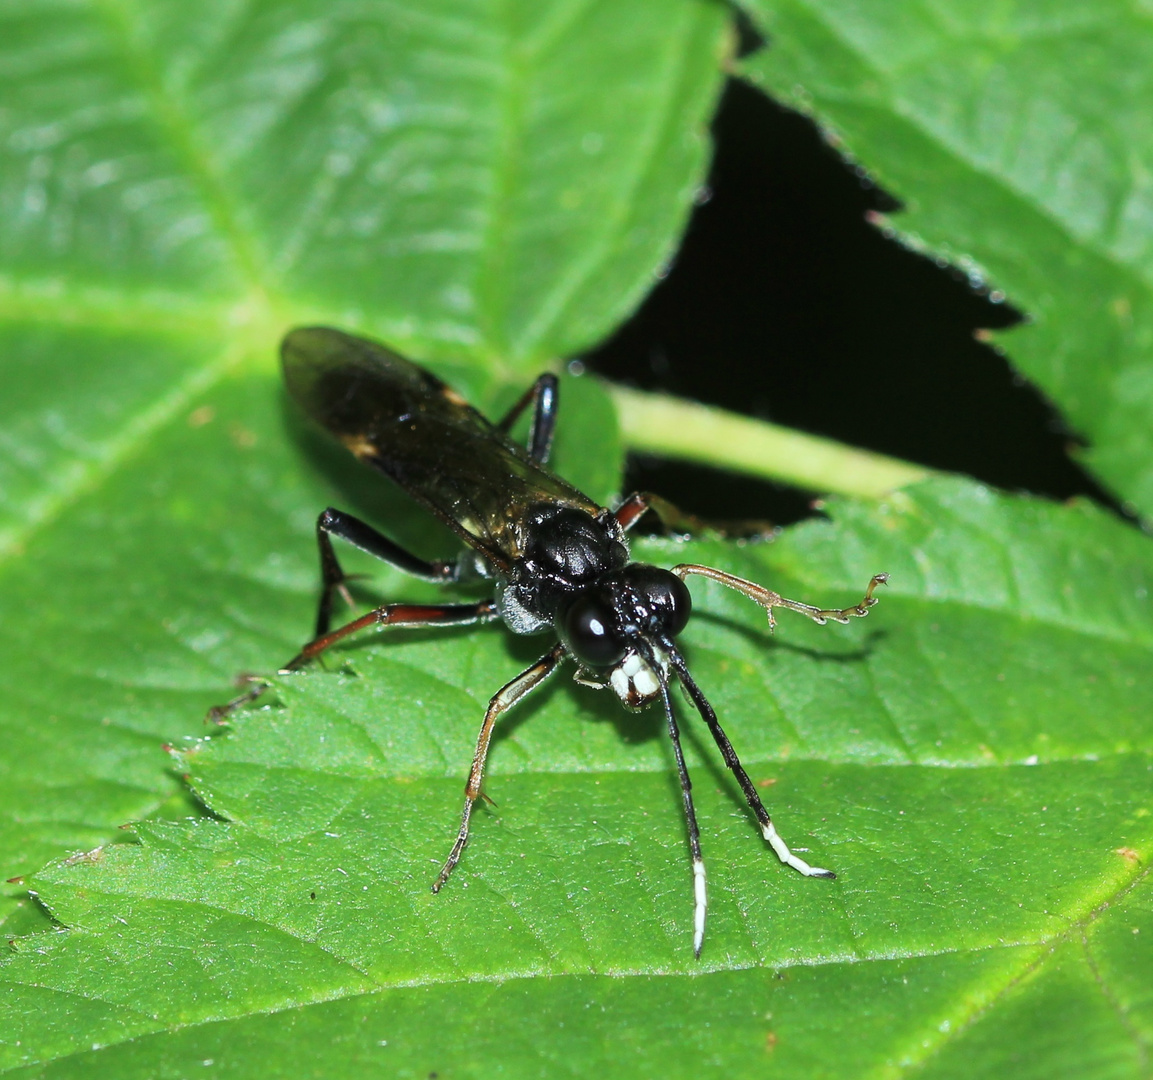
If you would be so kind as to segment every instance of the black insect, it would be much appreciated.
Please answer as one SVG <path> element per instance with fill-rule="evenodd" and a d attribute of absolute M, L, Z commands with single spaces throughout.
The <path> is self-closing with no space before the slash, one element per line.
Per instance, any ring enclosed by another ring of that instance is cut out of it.
<path fill-rule="evenodd" d="M 428 562 L 410 554 L 361 520 L 335 509 L 325 509 L 316 523 L 323 586 L 314 637 L 282 670 L 295 671 L 346 636 L 375 625 L 410 627 L 464 625 L 501 619 L 517 634 L 549 633 L 559 638 L 542 657 L 493 695 L 483 719 L 467 784 L 459 833 L 432 889 L 438 892 L 463 854 L 495 723 L 501 715 L 571 656 L 579 684 L 610 689 L 633 710 L 661 698 L 682 789 L 695 884 L 694 953 L 700 956 L 707 905 L 705 872 L 690 784 L 669 689 L 670 675 L 675 675 L 702 716 L 772 848 L 781 860 L 807 876 L 833 878 L 832 871 L 810 866 L 786 847 L 711 707 L 690 674 L 674 640 L 687 624 L 692 600 L 683 578 L 699 574 L 739 591 L 766 609 L 772 629 L 774 607 L 794 610 L 820 623 L 866 614 L 887 574 L 873 577 L 861 602 L 832 611 L 789 600 L 759 585 L 702 565 L 682 564 L 669 570 L 630 561 L 626 531 L 650 508 L 671 525 L 683 519 L 670 504 L 648 493 L 631 494 L 615 511 L 605 509 L 545 468 L 557 417 L 557 379 L 542 374 L 499 423 L 491 423 L 433 375 L 377 343 L 327 328 L 298 328 L 282 344 L 283 374 L 292 397 L 361 460 L 380 470 L 456 532 L 468 547 L 456 562 Z M 334 535 L 416 577 L 445 584 L 480 575 L 494 582 L 494 598 L 474 603 L 434 605 L 388 604 L 330 631 L 333 594 L 352 603 L 330 538 Z M 508 437 L 512 424 L 531 405 L 531 428 L 526 450 Z M 258 686 L 211 714 L 215 720 L 263 691 Z"/>

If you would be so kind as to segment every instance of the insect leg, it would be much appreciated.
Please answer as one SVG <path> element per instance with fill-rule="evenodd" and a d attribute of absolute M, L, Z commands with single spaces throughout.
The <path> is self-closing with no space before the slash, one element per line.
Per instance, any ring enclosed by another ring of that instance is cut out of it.
<path fill-rule="evenodd" d="M 404 628 L 435 626 L 455 626 L 490 621 L 498 617 L 495 601 L 487 600 L 476 603 L 449 605 L 429 605 L 391 604 L 380 607 L 330 633 L 319 635 L 310 642 L 291 660 L 280 669 L 281 674 L 299 669 L 337 641 L 369 626 L 394 626 Z M 244 693 L 225 704 L 213 707 L 207 714 L 207 720 L 218 723 L 237 708 L 257 699 L 267 688 L 268 683 L 260 681 Z"/>
<path fill-rule="evenodd" d="M 448 583 L 458 579 L 459 569 L 456 563 L 432 562 L 414 556 L 358 518 L 333 508 L 327 508 L 318 517 L 316 531 L 320 560 L 322 586 L 314 637 L 319 638 L 327 634 L 330 626 L 333 592 L 339 592 L 346 603 L 353 604 L 346 587 L 347 578 L 335 554 L 330 537 L 337 536 L 365 552 L 412 576 L 437 583 Z"/>
<path fill-rule="evenodd" d="M 829 620 L 848 624 L 850 617 L 864 617 L 870 608 L 878 602 L 873 594 L 878 586 L 887 584 L 889 574 L 883 573 L 874 575 L 867 588 L 864 597 L 855 605 L 842 609 L 822 609 L 815 606 L 788 599 L 760 585 L 713 568 L 696 564 L 681 564 L 672 568 L 672 572 L 683 579 L 690 574 L 700 575 L 716 581 L 743 594 L 767 610 L 770 629 L 776 626 L 772 608 L 780 607 L 803 614 L 822 626 Z"/>
<path fill-rule="evenodd" d="M 468 838 L 470 818 L 475 801 L 480 796 L 484 768 L 492 733 L 496 720 L 513 705 L 538 685 L 554 670 L 564 654 L 564 646 L 558 642 L 550 651 L 498 691 L 489 702 L 478 737 L 473 761 L 465 791 L 465 799 L 459 832 L 448 857 L 432 887 L 434 893 L 439 892 L 459 861 Z"/>
<path fill-rule="evenodd" d="M 691 792 L 692 786 L 684 758 L 678 729 L 667 683 L 662 680 L 661 691 L 664 710 L 666 714 L 669 735 L 673 746 L 682 793 L 694 879 L 694 955 L 699 958 L 702 947 L 707 910 L 706 874 L 700 844 L 700 834 Z"/>
<path fill-rule="evenodd" d="M 486 600 L 476 603 L 433 605 L 418 605 L 398 603 L 384 605 L 330 632 L 313 639 L 291 660 L 280 669 L 281 674 L 299 669 L 339 640 L 370 626 L 393 626 L 403 628 L 438 626 L 456 626 L 491 621 L 499 617 L 495 600 Z"/>
<path fill-rule="evenodd" d="M 779 835 L 753 784 L 719 722 L 715 712 L 689 673 L 683 657 L 674 649 L 668 658 L 698 711 L 704 719 L 722 754 L 723 759 L 734 775 L 761 828 L 764 839 L 768 842 L 781 861 L 806 876 L 833 879 L 837 875 L 829 870 L 812 866 L 793 853 Z"/>
<path fill-rule="evenodd" d="M 779 528 L 771 522 L 760 519 L 704 519 L 681 509 L 661 496 L 648 492 L 635 492 L 617 510 L 614 515 L 621 526 L 626 530 L 632 527 L 646 511 L 651 510 L 656 514 L 665 531 L 672 534 L 694 536 L 710 535 L 741 539 L 770 537 L 779 532 Z"/>
<path fill-rule="evenodd" d="M 613 514 L 623 529 L 628 530 L 650 509 L 656 514 L 665 528 L 674 533 L 700 534 L 710 531 L 711 526 L 700 518 L 681 510 L 672 503 L 660 496 L 649 492 L 633 492 Z"/>
<path fill-rule="evenodd" d="M 506 434 L 525 409 L 532 403 L 533 409 L 528 445 L 530 455 L 538 464 L 545 464 L 548 460 L 555 428 L 558 404 L 558 379 L 553 373 L 542 373 L 495 427 Z"/>

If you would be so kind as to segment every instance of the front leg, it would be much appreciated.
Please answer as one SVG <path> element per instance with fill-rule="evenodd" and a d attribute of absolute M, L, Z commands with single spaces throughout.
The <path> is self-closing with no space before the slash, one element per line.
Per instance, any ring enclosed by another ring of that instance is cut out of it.
<path fill-rule="evenodd" d="M 873 576 L 862 599 L 857 604 L 841 609 L 824 609 L 806 603 L 785 598 L 778 593 L 758 584 L 710 567 L 697 564 L 680 564 L 672 568 L 672 572 L 682 579 L 690 575 L 703 576 L 741 593 L 764 608 L 767 612 L 770 630 L 776 626 L 773 609 L 779 607 L 805 615 L 822 626 L 830 619 L 840 623 L 848 623 L 851 617 L 864 617 L 879 600 L 873 595 L 878 586 L 887 584 L 889 574 L 881 573 Z"/>
<path fill-rule="evenodd" d="M 440 891 L 459 861 L 468 838 L 471 813 L 476 800 L 480 796 L 485 764 L 495 722 L 504 713 L 551 674 L 565 654 L 564 646 L 558 642 L 549 652 L 507 684 L 493 696 L 487 708 L 478 737 L 472 765 L 466 787 L 461 824 L 450 854 L 432 887 L 434 894 Z"/>

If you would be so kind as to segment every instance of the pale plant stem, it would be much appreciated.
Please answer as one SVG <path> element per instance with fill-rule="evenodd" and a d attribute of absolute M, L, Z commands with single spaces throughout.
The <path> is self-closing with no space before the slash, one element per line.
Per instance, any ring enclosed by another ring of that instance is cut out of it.
<path fill-rule="evenodd" d="M 663 394 L 640 391 L 615 384 L 605 384 L 617 410 L 624 442 L 628 450 L 714 466 L 791 484 L 815 492 L 875 498 L 935 474 L 931 469 L 713 407 Z"/>

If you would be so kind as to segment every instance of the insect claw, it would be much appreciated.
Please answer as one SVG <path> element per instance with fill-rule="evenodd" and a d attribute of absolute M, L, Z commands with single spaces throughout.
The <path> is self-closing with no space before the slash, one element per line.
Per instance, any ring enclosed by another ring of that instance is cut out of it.
<path fill-rule="evenodd" d="M 250 674 L 243 674 L 237 678 L 238 685 L 247 685 L 250 689 L 222 705 L 214 706 L 207 711 L 204 722 L 223 725 L 230 714 L 242 705 L 250 703 L 259 697 L 267 690 L 269 685 L 262 677 Z"/>

